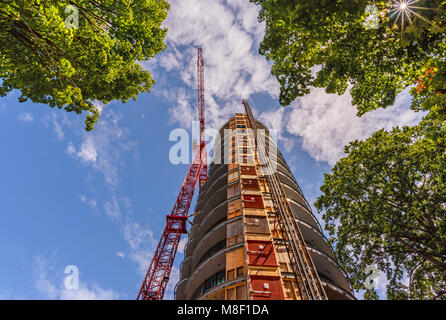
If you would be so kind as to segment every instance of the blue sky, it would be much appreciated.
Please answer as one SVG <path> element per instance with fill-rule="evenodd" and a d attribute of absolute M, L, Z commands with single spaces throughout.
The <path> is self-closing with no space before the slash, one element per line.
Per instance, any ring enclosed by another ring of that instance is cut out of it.
<path fill-rule="evenodd" d="M 101 107 L 103 116 L 93 133 L 84 132 L 84 117 L 30 102 L 18 103 L 18 92 L 13 92 L 0 100 L 0 144 L 2 148 L 0 162 L 0 299 L 135 299 L 154 250 L 164 227 L 165 217 L 171 210 L 187 170 L 187 165 L 173 165 L 169 160 L 169 150 L 176 143 L 168 140 L 170 132 L 178 127 L 190 131 L 191 121 L 196 120 L 196 48 L 202 45 L 204 52 L 207 127 L 217 129 L 235 112 L 242 112 L 241 99 L 248 98 L 256 116 L 279 134 L 279 146 L 309 202 L 316 200 L 324 175 L 343 154 L 343 146 L 351 140 L 368 138 L 376 129 L 416 123 L 421 117 L 408 109 L 408 93 L 400 94 L 394 106 L 357 118 L 348 93 L 342 96 L 328 95 L 321 89 L 313 89 L 309 95 L 298 100 L 285 109 L 278 105 L 278 83 L 270 74 L 270 63 L 257 53 L 265 28 L 257 20 L 258 7 L 246 1 L 234 0 L 170 1 L 171 9 L 165 24 L 169 29 L 166 40 L 167 50 L 143 65 L 152 73 L 157 82 L 152 91 L 124 104 L 117 102 Z M 77 291 L 64 288 L 65 268 L 70 264 L 79 268 L 80 287 Z M 183 255 L 184 239 L 180 246 L 166 298 L 173 298 L 172 290 L 178 277 L 178 267 Z"/>

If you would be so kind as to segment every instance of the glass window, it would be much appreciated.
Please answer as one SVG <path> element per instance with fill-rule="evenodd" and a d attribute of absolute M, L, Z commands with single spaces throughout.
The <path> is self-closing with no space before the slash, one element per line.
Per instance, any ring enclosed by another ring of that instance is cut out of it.
<path fill-rule="evenodd" d="M 203 289 L 203 292 L 205 292 L 214 287 L 219 285 L 224 282 L 225 282 L 225 270 L 221 270 L 211 277 L 205 281 Z"/>

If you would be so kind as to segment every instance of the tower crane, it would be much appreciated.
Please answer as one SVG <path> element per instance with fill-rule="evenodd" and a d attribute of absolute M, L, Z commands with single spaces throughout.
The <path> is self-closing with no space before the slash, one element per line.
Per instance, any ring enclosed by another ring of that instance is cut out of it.
<path fill-rule="evenodd" d="M 167 285 L 181 236 L 187 232 L 187 224 L 188 214 L 197 182 L 199 183 L 199 189 L 207 180 L 207 156 L 205 138 L 205 118 L 204 95 L 204 66 L 202 54 L 202 48 L 198 48 L 197 70 L 198 88 L 198 112 L 199 128 L 200 132 L 199 137 L 199 144 L 180 191 L 172 210 L 170 214 L 166 215 L 166 225 L 145 277 L 136 300 L 160 300 L 163 298 Z"/>

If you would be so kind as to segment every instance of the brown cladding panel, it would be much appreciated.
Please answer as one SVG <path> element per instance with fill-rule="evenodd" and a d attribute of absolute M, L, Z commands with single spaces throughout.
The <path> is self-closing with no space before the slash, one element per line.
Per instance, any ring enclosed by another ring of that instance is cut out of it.
<path fill-rule="evenodd" d="M 257 179 L 242 179 L 242 188 L 245 190 L 249 190 L 260 191 L 260 187 L 259 182 Z"/>
<path fill-rule="evenodd" d="M 248 261 L 250 265 L 255 266 L 276 267 L 278 266 L 274 251 L 272 241 L 251 240 L 247 240 L 248 252 L 248 257 L 249 257 Z"/>
<path fill-rule="evenodd" d="M 280 277 L 263 276 L 254 275 L 250 275 L 251 293 L 251 298 L 254 300 L 284 300 L 284 295 L 281 282 Z"/>
<path fill-rule="evenodd" d="M 246 232 L 249 233 L 270 234 L 270 233 L 266 216 L 246 216 Z"/>
<path fill-rule="evenodd" d="M 256 175 L 256 171 L 255 166 L 240 166 L 241 174 L 244 175 Z"/>
<path fill-rule="evenodd" d="M 243 195 L 243 207 L 248 208 L 252 208 L 263 209 L 264 207 L 262 196 L 258 195 Z"/>

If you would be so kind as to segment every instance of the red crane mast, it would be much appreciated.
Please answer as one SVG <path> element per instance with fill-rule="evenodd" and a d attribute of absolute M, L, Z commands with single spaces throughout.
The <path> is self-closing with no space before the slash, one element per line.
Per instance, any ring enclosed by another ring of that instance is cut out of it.
<path fill-rule="evenodd" d="M 198 48 L 197 70 L 198 86 L 198 113 L 200 133 L 200 147 L 196 152 L 171 213 L 166 216 L 166 225 L 145 277 L 136 300 L 161 300 L 164 295 L 177 250 L 180 241 L 181 235 L 187 233 L 187 228 L 186 223 L 196 184 L 199 180 L 200 189 L 207 179 L 207 158 L 205 138 L 205 119 L 204 96 L 204 65 L 202 55 L 202 49 Z"/>

